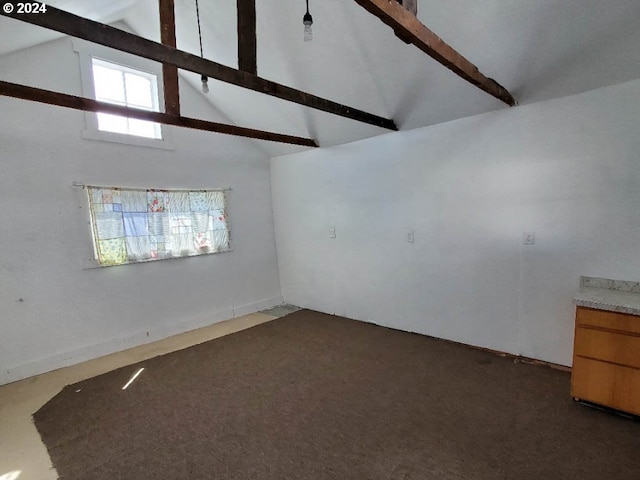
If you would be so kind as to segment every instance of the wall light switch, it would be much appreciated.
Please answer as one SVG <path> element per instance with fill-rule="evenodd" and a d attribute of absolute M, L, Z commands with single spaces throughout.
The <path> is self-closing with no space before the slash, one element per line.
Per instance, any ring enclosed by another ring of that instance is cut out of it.
<path fill-rule="evenodd" d="M 412 243 L 414 243 L 415 237 L 414 232 L 413 230 L 409 230 L 407 233 L 407 242 Z"/>
<path fill-rule="evenodd" d="M 329 230 L 330 238 L 336 238 L 336 230 L 335 228 L 332 228 Z"/>
<path fill-rule="evenodd" d="M 535 243 L 535 232 L 523 232 L 523 245 L 534 245 Z"/>

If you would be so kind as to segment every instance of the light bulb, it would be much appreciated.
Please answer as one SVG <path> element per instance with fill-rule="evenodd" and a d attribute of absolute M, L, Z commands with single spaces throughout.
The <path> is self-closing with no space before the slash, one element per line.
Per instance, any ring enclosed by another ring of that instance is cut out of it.
<path fill-rule="evenodd" d="M 303 17 L 304 31 L 304 41 L 306 42 L 311 41 L 313 37 L 312 34 L 312 27 L 313 21 L 312 17 L 309 13 L 308 10 Z"/>
<path fill-rule="evenodd" d="M 312 29 L 311 24 L 305 24 L 304 29 L 304 41 L 307 42 L 311 41 L 313 37 L 312 34 Z"/>
<path fill-rule="evenodd" d="M 208 78 L 206 75 L 202 75 L 201 77 L 202 87 L 202 92 L 206 94 L 208 94 L 209 93 Z"/>

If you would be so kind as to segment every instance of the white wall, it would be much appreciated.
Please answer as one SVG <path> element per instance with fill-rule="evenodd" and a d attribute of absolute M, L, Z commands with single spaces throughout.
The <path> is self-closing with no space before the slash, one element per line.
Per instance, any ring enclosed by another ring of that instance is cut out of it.
<path fill-rule="evenodd" d="M 282 301 L 278 278 L 270 192 L 269 161 L 252 142 L 234 137 L 172 127 L 173 150 L 138 147 L 83 139 L 84 112 L 1 97 L 0 110 L 0 384 L 278 304 Z M 75 181 L 99 185 L 191 188 L 232 187 L 229 203 L 233 252 L 109 268 L 89 268 L 93 254 L 85 191 L 71 185 Z M 81 95 L 79 61 L 69 39 L 63 39 L 0 58 L 1 79 Z M 224 121 L 199 94 L 182 81 L 182 106 L 186 115 Z"/>
<path fill-rule="evenodd" d="M 640 134 L 640 80 L 569 97 L 500 111 L 422 129 L 394 133 L 350 144 L 271 159 L 271 174 L 279 269 L 284 300 L 304 307 L 566 365 L 571 365 L 574 309 L 571 302 L 581 274 L 640 281 Z M 536 245 L 522 246 L 523 230 L 536 232 Z M 415 229 L 415 243 L 406 242 L 406 231 Z M 329 238 L 329 228 L 336 228 L 336 239 Z"/>

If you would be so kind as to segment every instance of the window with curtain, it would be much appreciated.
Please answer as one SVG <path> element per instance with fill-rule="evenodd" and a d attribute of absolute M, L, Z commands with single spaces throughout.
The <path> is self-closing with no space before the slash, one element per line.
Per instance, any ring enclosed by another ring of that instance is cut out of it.
<path fill-rule="evenodd" d="M 173 190 L 114 188 L 87 186 L 95 251 L 99 266 L 109 266 L 230 251 L 230 247 L 225 190 Z"/>

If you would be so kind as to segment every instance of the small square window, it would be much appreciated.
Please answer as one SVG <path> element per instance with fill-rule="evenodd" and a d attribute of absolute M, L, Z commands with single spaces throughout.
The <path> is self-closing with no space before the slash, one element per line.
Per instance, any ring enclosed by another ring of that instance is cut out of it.
<path fill-rule="evenodd" d="M 92 58 L 92 69 L 95 99 L 101 101 L 113 104 L 150 111 L 158 111 L 157 76 L 152 74 L 95 58 Z M 160 124 L 153 122 L 129 118 L 110 114 L 96 113 L 99 131 L 137 136 L 154 139 L 162 139 Z"/>

